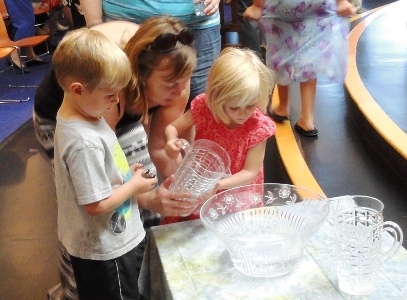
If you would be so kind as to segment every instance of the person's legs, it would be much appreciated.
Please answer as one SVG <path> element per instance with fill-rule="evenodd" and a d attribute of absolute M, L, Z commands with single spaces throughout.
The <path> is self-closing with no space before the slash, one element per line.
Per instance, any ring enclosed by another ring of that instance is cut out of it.
<path fill-rule="evenodd" d="M 278 106 L 276 106 L 274 110 L 277 115 L 282 117 L 289 116 L 290 112 L 289 101 L 289 86 L 286 86 L 277 84 L 277 88 L 279 96 L 279 102 Z M 273 107 L 269 107 L 269 111 L 271 111 Z"/>
<path fill-rule="evenodd" d="M 32 117 L 34 128 L 35 135 L 37 140 L 43 148 L 51 160 L 53 159 L 54 149 L 54 136 L 56 124 L 56 121 L 40 117 L 34 110 L 33 113 L 33 117 Z"/>
<path fill-rule="evenodd" d="M 78 298 L 76 283 L 73 269 L 71 261 L 70 256 L 60 241 L 59 244 L 60 256 L 59 275 L 60 279 L 62 288 L 63 298 L 65 300 L 77 300 Z"/>
<path fill-rule="evenodd" d="M 63 3 L 70 9 L 73 23 L 74 29 L 76 29 L 81 28 L 86 26 L 86 22 L 80 6 L 79 0 L 63 0 Z"/>
<path fill-rule="evenodd" d="M 35 22 L 34 9 L 31 0 L 21 0 L 17 1 L 13 0 L 4 0 L 13 28 L 14 27 L 15 31 L 13 39 L 15 41 L 20 40 L 24 38 L 30 37 L 35 35 Z M 12 52 L 11 57 L 13 64 L 21 68 L 22 66 L 19 61 L 18 53 L 16 50 Z M 32 48 L 27 51 L 27 56 L 32 54 L 33 50 Z"/>
<path fill-rule="evenodd" d="M 237 5 L 237 12 L 240 29 L 239 35 L 240 37 L 240 42 L 243 47 L 248 48 L 258 53 L 259 57 L 261 56 L 260 33 L 256 22 L 251 21 L 243 17 L 243 13 L 248 6 L 252 5 L 253 1 L 251 0 L 238 0 Z"/>
<path fill-rule="evenodd" d="M 74 29 L 74 24 L 72 15 L 70 7 L 63 5 L 62 8 L 61 7 L 63 17 L 67 20 L 69 28 L 70 30 Z"/>
<path fill-rule="evenodd" d="M 197 53 L 198 63 L 196 68 L 192 75 L 189 102 L 198 95 L 204 93 L 206 87 L 207 77 L 210 69 L 213 63 L 218 56 L 221 49 L 221 44 L 220 27 L 221 26 L 217 25 L 210 28 L 205 29 L 193 30 L 195 41 L 195 46 Z M 189 107 L 189 103 L 188 105 L 187 110 Z"/>
<path fill-rule="evenodd" d="M 138 280 L 138 270 L 134 267 L 137 260 L 137 255 L 134 249 L 117 258 L 105 261 L 101 261 L 85 259 L 70 256 L 77 285 L 78 294 L 80 299 L 97 299 L 101 300 L 130 299 L 139 299 Z"/>
<path fill-rule="evenodd" d="M 316 89 L 317 79 L 311 79 L 305 82 L 300 82 L 300 90 L 302 107 L 301 110 L 300 117 L 297 123 L 301 128 L 307 131 L 313 130 L 315 129 L 314 122 L 314 106 L 316 93 Z"/>

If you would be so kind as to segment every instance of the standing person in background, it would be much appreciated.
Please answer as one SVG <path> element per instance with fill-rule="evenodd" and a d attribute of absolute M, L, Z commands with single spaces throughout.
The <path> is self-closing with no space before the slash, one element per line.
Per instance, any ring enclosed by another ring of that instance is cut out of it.
<path fill-rule="evenodd" d="M 295 82 L 300 82 L 300 93 L 302 106 L 299 120 L 294 125 L 295 130 L 304 137 L 318 137 L 318 131 L 314 124 L 314 106 L 316 93 L 317 77 L 322 74 L 327 75 L 328 79 L 338 82 L 343 82 L 347 69 L 347 36 L 349 32 L 349 21 L 344 18 L 355 13 L 355 7 L 347 0 L 328 0 L 308 1 L 298 0 L 294 1 L 280 0 L 254 0 L 252 5 L 245 11 L 244 16 L 253 20 L 258 20 L 267 44 L 266 51 L 266 64 L 277 73 L 277 85 L 280 101 L 275 110 L 269 108 L 269 114 L 277 122 L 282 122 L 289 119 L 290 110 L 289 103 L 289 85 Z"/>
<path fill-rule="evenodd" d="M 78 0 L 62 0 L 64 5 L 70 8 L 72 18 L 73 26 L 76 29 L 86 26 L 86 22 L 81 8 L 80 1 Z"/>
<path fill-rule="evenodd" d="M 237 0 L 237 14 L 240 27 L 239 37 L 242 47 L 250 49 L 254 51 L 258 54 L 260 58 L 262 58 L 261 43 L 260 33 L 257 22 L 248 19 L 243 16 L 244 11 L 253 4 L 253 0 Z"/>
<path fill-rule="evenodd" d="M 192 101 L 190 110 L 166 127 L 165 132 L 167 143 L 166 151 L 172 159 L 176 159 L 179 155 L 180 150 L 178 141 L 179 135 L 194 126 L 196 130 L 195 140 L 206 139 L 215 142 L 225 149 L 229 155 L 231 163 L 230 169 L 231 176 L 219 180 L 214 189 L 206 194 L 204 198 L 212 195 L 219 191 L 251 183 L 255 184 L 264 183 L 264 177 L 263 164 L 267 139 L 275 134 L 275 123 L 263 113 L 267 106 L 271 90 L 274 85 L 274 74 L 252 50 L 227 47 L 220 53 L 218 58 L 214 63 L 209 73 L 206 94 L 199 95 Z M 163 219 L 162 223 L 164 224 L 199 218 L 197 213 L 187 217 L 168 217 Z"/>
<path fill-rule="evenodd" d="M 144 0 L 120 0 L 116 1 L 106 0 L 81 0 L 81 6 L 84 13 L 87 25 L 91 26 L 107 20 L 126 20 L 140 24 L 150 17 L 162 15 L 169 15 L 177 18 L 193 31 L 198 62 L 191 79 L 190 93 L 189 100 L 204 92 L 208 73 L 213 62 L 217 57 L 221 49 L 220 22 L 219 11 L 218 13 L 219 0 L 206 0 L 205 16 L 196 16 L 194 12 L 194 5 L 192 0 L 160 0 L 156 1 Z M 187 108 L 190 106 L 188 102 Z"/>
<path fill-rule="evenodd" d="M 12 25 L 15 30 L 13 40 L 16 41 L 20 40 L 24 38 L 35 36 L 35 22 L 34 9 L 31 0 L 4 0 L 5 5 L 11 21 Z M 14 50 L 11 54 L 11 62 L 14 68 L 20 71 L 29 72 L 25 68 L 27 65 L 28 67 L 32 66 L 48 63 L 48 61 L 44 61 L 35 54 L 33 47 L 28 47 L 24 49 L 26 53 L 27 61 L 26 63 L 22 62 L 20 63 L 17 50 Z"/>

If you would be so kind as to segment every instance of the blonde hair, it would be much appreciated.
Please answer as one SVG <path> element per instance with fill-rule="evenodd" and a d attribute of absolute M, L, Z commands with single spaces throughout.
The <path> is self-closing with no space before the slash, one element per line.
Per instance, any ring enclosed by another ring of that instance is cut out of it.
<path fill-rule="evenodd" d="M 104 35 L 98 31 L 85 28 L 81 28 L 67 33 L 57 46 L 52 59 L 57 79 L 62 88 L 66 91 L 71 81 L 76 81 L 80 82 L 90 91 L 100 88 L 109 88 L 120 89 L 124 88 L 131 78 L 131 69 L 128 57 L 115 43 L 111 41 Z"/>
<path fill-rule="evenodd" d="M 130 59 L 133 72 L 132 78 L 125 90 L 125 95 L 127 103 L 135 109 L 142 111 L 142 121 L 148 121 L 148 102 L 145 97 L 144 84 L 156 68 L 164 61 L 165 63 L 165 69 L 172 70 L 171 74 L 167 80 L 169 81 L 191 76 L 197 64 L 196 52 L 192 45 L 185 45 L 179 42 L 173 50 L 162 53 L 148 49 L 157 36 L 167 33 L 177 34 L 186 27 L 182 22 L 173 17 L 165 16 L 148 18 L 146 21 L 141 24 L 138 30 L 135 34 L 128 42 L 124 50 Z"/>
<path fill-rule="evenodd" d="M 209 72 L 206 91 L 206 103 L 217 122 L 221 121 L 226 124 L 230 123 L 224 109 L 225 102 L 232 106 L 239 107 L 250 105 L 256 105 L 260 110 L 264 110 L 267 106 L 269 102 L 269 98 L 275 79 L 274 74 L 260 59 L 254 52 L 248 49 L 241 49 L 230 47 L 226 47 L 220 54 L 212 66 Z"/>

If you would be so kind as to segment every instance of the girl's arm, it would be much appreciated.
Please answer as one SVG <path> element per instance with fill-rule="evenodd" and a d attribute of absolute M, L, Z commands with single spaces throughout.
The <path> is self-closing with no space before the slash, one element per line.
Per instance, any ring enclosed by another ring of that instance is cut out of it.
<path fill-rule="evenodd" d="M 354 15 L 356 12 L 356 8 L 347 0 L 337 0 L 337 14 L 342 17 L 346 17 Z"/>
<path fill-rule="evenodd" d="M 99 24 L 103 22 L 103 15 L 102 0 L 80 0 L 81 9 L 82 9 L 86 22 L 86 24 L 88 27 Z"/>
<path fill-rule="evenodd" d="M 157 178 L 145 178 L 141 175 L 145 170 L 138 168 L 135 172 L 130 180 L 124 183 L 118 187 L 113 189 L 112 194 L 108 197 L 100 201 L 85 205 L 84 206 L 85 211 L 90 215 L 94 216 L 107 213 L 112 211 L 132 196 L 138 194 L 142 194 L 152 190 L 157 182 Z"/>
<path fill-rule="evenodd" d="M 179 156 L 181 148 L 179 143 L 177 143 L 179 136 L 184 137 L 184 133 L 191 131 L 194 125 L 194 122 L 192 114 L 189 110 L 186 113 L 167 126 L 165 130 L 166 141 L 167 141 L 165 149 L 167 154 L 171 159 L 175 159 L 180 158 Z"/>
<path fill-rule="evenodd" d="M 259 172 L 261 168 L 264 161 L 265 151 L 266 147 L 267 139 L 266 139 L 248 151 L 246 159 L 245 164 L 242 170 L 238 172 L 227 178 L 221 179 L 216 186 L 216 191 L 240 186 L 241 185 L 250 184 L 255 179 Z"/>
<path fill-rule="evenodd" d="M 187 101 L 187 97 L 181 101 L 175 101 L 170 105 L 160 107 L 151 117 L 151 123 L 149 124 L 148 137 L 148 149 L 152 161 L 156 167 L 158 173 L 165 179 L 174 173 L 171 160 L 166 153 L 165 149 L 167 141 L 165 134 L 165 127 L 171 123 L 179 117 L 183 115 Z M 189 141 L 192 138 L 188 137 Z"/>

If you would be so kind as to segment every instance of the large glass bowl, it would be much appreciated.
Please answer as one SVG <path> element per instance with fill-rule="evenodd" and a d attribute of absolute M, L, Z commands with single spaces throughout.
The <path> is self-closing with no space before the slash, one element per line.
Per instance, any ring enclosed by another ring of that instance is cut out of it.
<path fill-rule="evenodd" d="M 260 277 L 280 276 L 290 272 L 299 264 L 304 248 L 310 236 L 319 229 L 328 216 L 329 210 L 329 203 L 327 199 L 313 190 L 298 186 L 274 183 L 267 183 L 242 186 L 224 191 L 212 197 L 205 202 L 200 211 L 200 217 L 205 227 L 216 235 L 226 245 L 234 265 L 238 270 L 248 275 Z"/>

